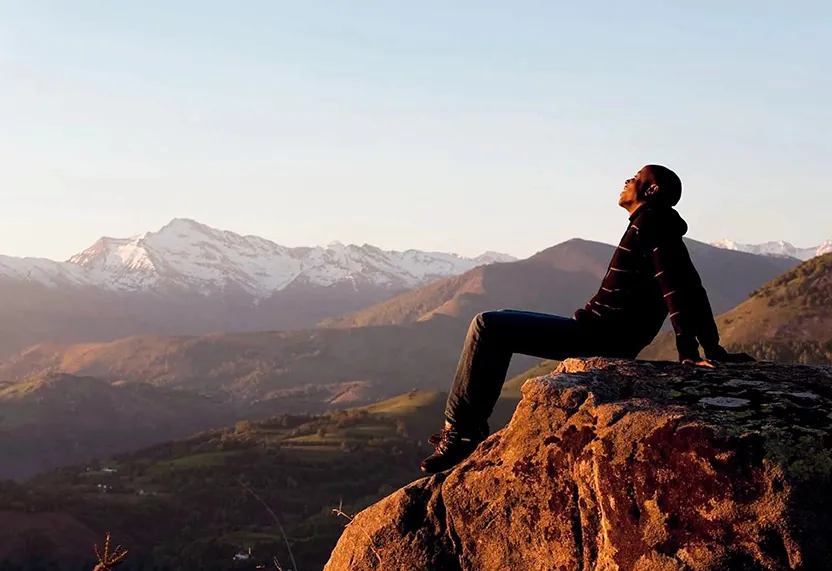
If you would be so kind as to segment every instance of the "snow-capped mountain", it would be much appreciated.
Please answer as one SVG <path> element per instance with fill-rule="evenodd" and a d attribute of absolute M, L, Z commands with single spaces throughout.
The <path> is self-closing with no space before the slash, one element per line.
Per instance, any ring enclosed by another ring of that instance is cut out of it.
<path fill-rule="evenodd" d="M 487 251 L 482 254 L 474 258 L 475 265 L 485 265 L 497 263 L 505 263 L 515 261 L 518 259 L 510 255 L 492 251 Z"/>
<path fill-rule="evenodd" d="M 101 238 L 94 245 L 65 262 L 26 258 L 0 257 L 0 275 L 34 281 L 50 286 L 92 286 L 119 291 L 198 292 L 204 294 L 237 290 L 261 299 L 292 286 L 332 286 L 337 284 L 368 285 L 400 290 L 415 287 L 434 279 L 460 274 L 478 265 L 515 260 L 510 256 L 489 251 L 473 259 L 445 253 L 416 251 L 384 251 L 371 245 L 355 246 L 334 242 L 324 247 L 307 247 L 289 248 L 256 236 L 242 236 L 233 232 L 218 230 L 188 219 L 175 219 L 160 230 L 125 239 Z"/>
<path fill-rule="evenodd" d="M 74 264 L 39 258 L 18 258 L 0 255 L 0 277 L 3 277 L 26 281 L 32 281 L 51 286 L 75 286 L 90 285 L 91 278 L 83 268 Z"/>
<path fill-rule="evenodd" d="M 824 242 L 819 246 L 807 248 L 799 248 L 792 245 L 791 243 L 783 241 L 772 241 L 759 244 L 744 244 L 725 239 L 714 243 L 711 245 L 721 248 L 745 252 L 754 254 L 796 258 L 805 261 L 817 256 L 832 252 L 832 239 Z"/>

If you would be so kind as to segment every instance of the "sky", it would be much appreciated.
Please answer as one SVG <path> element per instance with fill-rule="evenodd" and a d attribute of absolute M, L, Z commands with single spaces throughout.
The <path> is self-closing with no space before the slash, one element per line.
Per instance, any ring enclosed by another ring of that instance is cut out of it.
<path fill-rule="evenodd" d="M 805 248 L 832 237 L 832 195 L 828 172 L 832 146 L 832 3 L 825 1 L 523 1 L 425 1 L 131 0 L 0 0 L 0 254 L 66 259 L 103 236 L 125 237 L 159 229 L 174 217 L 188 217 L 221 229 L 262 236 L 287 246 L 324 244 L 336 240 L 391 249 L 417 248 L 473 255 L 492 249 L 523 257 L 575 236 L 615 244 L 627 225 L 627 214 L 616 205 L 623 182 L 645 163 L 665 164 L 682 176 L 684 191 L 679 210 L 690 226 L 689 236 L 706 242 L 726 238 L 749 243 L 783 239 Z"/>

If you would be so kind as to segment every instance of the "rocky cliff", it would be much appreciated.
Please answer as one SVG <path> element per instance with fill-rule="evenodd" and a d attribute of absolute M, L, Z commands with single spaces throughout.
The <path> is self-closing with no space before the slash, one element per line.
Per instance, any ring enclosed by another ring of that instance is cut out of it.
<path fill-rule="evenodd" d="M 832 569 L 832 498 L 830 442 L 832 435 L 832 368 L 760 363 L 697 370 L 674 364 L 591 359 L 565 361 L 554 375 L 528 381 L 523 388 L 523 398 L 509 426 L 488 438 L 468 460 L 450 472 L 419 480 L 361 512 L 345 530 L 325 571 L 360 571 L 365 569 L 466 571 L 471 570 L 617 570 L 654 571 Z"/>

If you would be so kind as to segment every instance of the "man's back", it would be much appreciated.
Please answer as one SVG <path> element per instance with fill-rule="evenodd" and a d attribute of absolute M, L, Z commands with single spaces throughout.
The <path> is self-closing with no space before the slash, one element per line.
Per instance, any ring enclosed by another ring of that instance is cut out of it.
<path fill-rule="evenodd" d="M 576 320 L 595 325 L 599 331 L 617 336 L 623 346 L 634 355 L 650 343 L 659 331 L 669 312 L 685 353 L 680 358 L 699 359 L 696 338 L 705 345 L 719 343 L 714 335 L 716 331 L 707 295 L 682 239 L 688 226 L 673 208 L 643 205 L 630 215 L 630 223 L 611 260 L 610 265 L 598 292 L 585 307 L 575 313 Z"/>

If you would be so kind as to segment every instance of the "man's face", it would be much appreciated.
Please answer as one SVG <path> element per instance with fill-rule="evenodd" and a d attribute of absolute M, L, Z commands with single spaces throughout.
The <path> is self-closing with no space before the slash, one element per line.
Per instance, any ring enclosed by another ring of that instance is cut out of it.
<path fill-rule="evenodd" d="M 642 168 L 633 177 L 626 180 L 622 191 L 619 197 L 619 205 L 624 208 L 628 209 L 638 202 L 638 191 L 644 179 L 644 169 Z"/>

